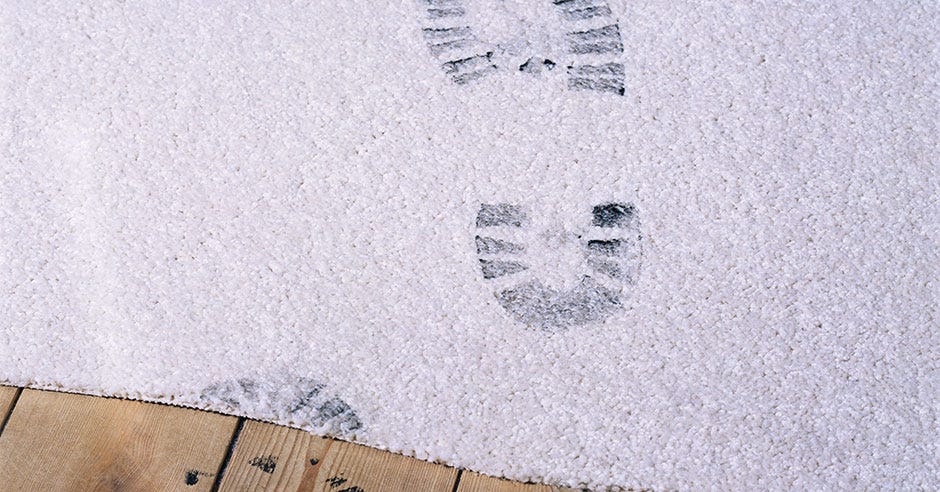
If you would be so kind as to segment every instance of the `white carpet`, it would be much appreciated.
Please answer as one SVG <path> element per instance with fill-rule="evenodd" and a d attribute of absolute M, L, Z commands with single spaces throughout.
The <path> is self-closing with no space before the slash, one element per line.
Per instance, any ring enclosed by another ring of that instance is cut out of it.
<path fill-rule="evenodd" d="M 604 488 L 783 490 L 920 490 L 940 488 L 940 324 L 938 320 L 940 3 L 932 2 L 702 2 L 581 0 L 368 2 L 6 1 L 0 13 L 0 382 L 170 402 L 267 419 L 512 479 Z"/>

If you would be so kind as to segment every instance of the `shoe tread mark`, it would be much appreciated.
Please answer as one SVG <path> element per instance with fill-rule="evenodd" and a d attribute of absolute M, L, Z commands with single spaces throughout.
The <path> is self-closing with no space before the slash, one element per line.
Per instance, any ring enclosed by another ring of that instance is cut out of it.
<path fill-rule="evenodd" d="M 522 245 L 495 238 L 479 236 L 478 234 L 475 239 L 477 251 L 478 255 L 511 254 L 517 254 L 523 252 L 525 247 Z"/>
<path fill-rule="evenodd" d="M 522 227 L 527 221 L 527 215 L 522 207 L 513 204 L 505 203 L 498 203 L 494 204 L 481 204 L 476 220 L 476 228 L 486 227 L 503 226 Z"/>
<path fill-rule="evenodd" d="M 569 45 L 569 52 L 578 55 L 588 54 L 619 53 L 623 53 L 623 46 L 618 24 L 612 24 L 607 26 L 581 31 L 570 32 L 566 35 Z"/>
<path fill-rule="evenodd" d="M 492 279 L 521 272 L 526 270 L 530 267 L 522 263 L 515 261 L 497 260 L 479 259 L 484 279 Z"/>

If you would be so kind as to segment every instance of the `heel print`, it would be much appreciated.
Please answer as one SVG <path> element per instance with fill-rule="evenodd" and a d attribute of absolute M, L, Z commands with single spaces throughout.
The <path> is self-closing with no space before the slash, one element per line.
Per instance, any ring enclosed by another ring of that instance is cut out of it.
<path fill-rule="evenodd" d="M 585 226 L 573 231 L 553 229 L 549 231 L 533 230 L 527 211 L 519 205 L 504 203 L 481 205 L 476 218 L 477 234 L 474 239 L 483 279 L 491 284 L 498 302 L 515 320 L 528 326 L 552 331 L 601 321 L 622 307 L 629 288 L 636 283 L 642 256 L 641 237 L 636 209 L 630 204 L 612 202 L 596 205 L 584 218 Z M 582 261 L 581 266 L 566 272 L 568 286 L 553 286 L 533 271 L 536 264 L 540 264 L 542 273 L 556 269 L 555 250 L 573 249 Z M 532 254 L 529 243 L 544 241 L 540 255 Z"/>

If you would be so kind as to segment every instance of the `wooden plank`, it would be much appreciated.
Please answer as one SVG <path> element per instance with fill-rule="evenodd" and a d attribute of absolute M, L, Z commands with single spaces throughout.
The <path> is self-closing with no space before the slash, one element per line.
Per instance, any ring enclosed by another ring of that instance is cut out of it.
<path fill-rule="evenodd" d="M 0 429 L 2 429 L 7 417 L 15 402 L 20 391 L 20 388 L 7 386 L 0 386 Z"/>
<path fill-rule="evenodd" d="M 464 470 L 461 474 L 460 480 L 457 488 L 457 492 L 577 492 L 579 489 L 564 488 L 539 484 L 531 484 L 516 482 L 498 478 L 491 477 L 477 473 Z"/>
<path fill-rule="evenodd" d="M 189 409 L 131 401 L 25 389 L 20 396 L 0 440 L 0 484 L 10 490 L 78 491 L 91 490 L 209 490 L 226 454 L 238 419 Z"/>
<path fill-rule="evenodd" d="M 209 490 L 216 479 L 238 419 L 192 410 L 137 402 L 25 389 L 17 402 L 18 388 L 0 386 L 0 422 L 15 400 L 17 404 L 0 439 L 0 483 L 16 488 L 50 490 L 84 490 L 155 489 Z M 457 475 L 455 469 L 349 443 L 319 437 L 300 430 L 249 420 L 244 424 L 221 481 L 221 491 L 259 490 L 361 492 L 424 490 L 452 492 Z M 517 483 L 463 470 L 456 490 L 467 492 L 523 492 L 576 491 L 572 489 Z"/>
<path fill-rule="evenodd" d="M 346 442 L 321 438 L 301 431 L 249 420 L 245 425 L 237 442 L 228 468 L 223 478 L 221 491 L 258 490 L 337 492 L 433 491 L 452 492 L 457 473 L 455 469 Z"/>
<path fill-rule="evenodd" d="M 431 491 L 452 492 L 458 473 L 457 469 L 351 443 L 339 441 L 334 441 L 327 451 L 312 490 L 318 492 L 338 492 L 344 490 L 351 492 L 368 492 L 387 491 L 392 492 Z"/>
<path fill-rule="evenodd" d="M 313 488 L 320 465 L 332 441 L 300 430 L 250 420 L 245 422 L 237 440 L 229 463 L 221 482 L 220 491 L 267 490 L 290 491 L 310 490 Z"/>
<path fill-rule="evenodd" d="M 380 450 L 342 441 L 333 441 L 325 456 L 313 490 L 317 492 L 347 490 L 351 492 L 371 492 L 378 491 L 401 492 L 414 490 L 452 492 L 457 475 L 457 469 L 435 464 Z"/>

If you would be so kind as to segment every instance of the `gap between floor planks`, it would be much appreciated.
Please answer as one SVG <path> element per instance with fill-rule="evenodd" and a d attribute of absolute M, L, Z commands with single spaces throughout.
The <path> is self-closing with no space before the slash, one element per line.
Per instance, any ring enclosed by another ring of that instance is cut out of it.
<path fill-rule="evenodd" d="M 540 492 L 572 490 L 540 485 L 511 482 L 342 441 L 323 438 L 299 430 L 241 418 L 164 405 L 109 398 L 0 386 L 0 483 L 26 490 L 216 490 L 227 491 L 260 490 L 334 492 L 418 491 L 464 492 Z"/>

